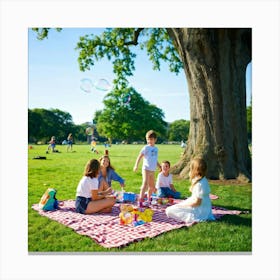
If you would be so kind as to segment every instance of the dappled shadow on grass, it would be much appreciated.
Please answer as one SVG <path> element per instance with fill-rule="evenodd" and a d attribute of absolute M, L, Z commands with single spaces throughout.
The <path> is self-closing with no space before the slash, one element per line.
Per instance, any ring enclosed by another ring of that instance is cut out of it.
<path fill-rule="evenodd" d="M 248 209 L 237 207 L 226 205 L 228 206 L 220 205 L 219 205 L 215 203 L 215 204 L 211 206 L 223 208 L 228 210 L 232 210 L 241 211 L 241 214 L 251 214 L 251 209 Z"/>
<path fill-rule="evenodd" d="M 221 205 L 222 201 L 215 200 L 214 204 L 212 200 L 212 202 L 213 206 L 218 207 L 225 208 L 229 210 L 247 211 L 251 212 L 251 209 L 249 208 L 246 209 L 244 208 L 231 205 L 224 205 L 224 202 L 223 205 Z"/>
<path fill-rule="evenodd" d="M 240 211 L 241 213 L 237 215 L 224 215 L 216 221 L 220 221 L 233 225 L 243 225 L 249 227 L 253 226 L 252 225 L 252 220 L 251 213 L 252 213 L 251 209 L 240 208 L 231 206 L 216 205 L 215 203 L 214 207 L 217 207 L 226 208 L 227 210 Z"/>
<path fill-rule="evenodd" d="M 232 225 L 244 226 L 248 227 L 252 227 L 252 221 L 251 217 L 244 217 L 243 214 L 239 214 L 241 215 L 225 215 L 218 220 L 216 221 L 222 221 L 220 222 L 226 223 Z"/>

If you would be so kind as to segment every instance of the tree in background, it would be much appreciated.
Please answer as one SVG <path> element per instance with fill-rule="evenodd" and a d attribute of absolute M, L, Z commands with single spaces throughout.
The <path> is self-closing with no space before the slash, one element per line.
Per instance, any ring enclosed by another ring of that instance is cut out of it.
<path fill-rule="evenodd" d="M 139 44 L 141 49 L 146 48 L 154 69 L 160 70 L 160 61 L 165 61 L 169 63 L 170 71 L 177 73 L 183 68 L 187 79 L 190 97 L 190 130 L 187 147 L 179 162 L 174 166 L 172 171 L 184 177 L 188 177 L 190 160 L 198 156 L 204 158 L 208 164 L 208 177 L 214 179 L 230 179 L 237 178 L 242 181 L 251 181 L 251 159 L 248 148 L 247 137 L 246 104 L 246 68 L 251 59 L 251 47 L 252 41 L 250 28 L 124 28 L 109 28 L 101 36 L 89 35 L 80 38 L 76 48 L 80 51 L 78 60 L 81 72 L 89 69 L 93 66 L 94 62 L 105 57 L 109 60 L 113 59 L 113 70 L 116 75 L 114 82 L 116 89 L 121 90 L 127 88 L 128 82 L 126 77 L 133 75 L 135 54 L 132 49 Z M 39 34 L 45 32 L 45 38 L 48 33 L 44 28 L 35 32 Z"/>
<path fill-rule="evenodd" d="M 189 131 L 190 125 L 190 121 L 185 120 L 181 119 L 182 120 L 177 120 L 171 123 L 170 124 L 168 130 L 168 141 L 182 141 L 186 142 L 188 138 Z"/>
<path fill-rule="evenodd" d="M 142 98 L 143 97 L 132 88 L 126 88 L 121 90 L 115 89 L 105 96 L 104 103 L 105 107 L 102 111 L 98 111 L 95 115 L 94 119 L 98 132 L 100 136 L 106 136 L 110 142 L 113 140 L 125 141 L 128 143 L 139 140 L 145 140 L 145 133 L 152 128 L 154 130 L 158 133 L 159 137 L 164 137 L 166 134 L 166 123 L 163 119 L 164 115 L 163 111 Z"/>
<path fill-rule="evenodd" d="M 75 126 L 72 120 L 72 116 L 67 112 L 62 111 L 58 109 L 52 109 L 48 110 L 46 109 L 37 108 L 33 109 L 28 109 L 28 142 L 35 142 L 40 141 L 45 142 L 49 140 L 51 136 L 55 136 L 58 141 L 62 141 L 67 138 L 67 136 L 70 132 L 75 133 Z"/>
<path fill-rule="evenodd" d="M 41 125 L 43 121 L 42 116 L 42 115 L 38 109 L 32 109 L 34 110 L 28 109 L 28 142 L 31 143 L 35 143 L 40 140 L 40 141 L 47 135 L 42 136 Z"/>
<path fill-rule="evenodd" d="M 75 125 L 72 121 L 72 117 L 68 112 L 64 112 L 58 109 L 44 109 L 42 108 L 28 109 L 28 143 L 36 143 L 38 142 L 47 143 L 51 136 L 56 136 L 57 143 L 62 143 L 70 132 L 73 134 L 75 142 L 87 142 L 86 128 L 90 126 L 94 127 L 94 136 L 97 141 L 104 142 L 111 140 L 124 140 L 128 142 L 143 140 L 146 132 L 151 126 L 155 127 L 160 139 L 166 137 L 166 124 L 163 120 L 164 115 L 161 110 L 143 99 L 142 96 L 130 90 L 131 98 L 131 104 L 124 104 L 122 97 L 117 101 L 114 94 L 107 96 L 105 104 L 108 104 L 103 111 L 96 111 L 92 123 L 86 123 L 79 125 Z M 141 113 L 144 112 L 148 117 L 144 119 L 144 125 Z M 116 108 L 116 101 L 120 103 Z M 128 133 L 131 131 L 135 132 L 132 134 Z M 133 127 L 130 129 L 127 127 Z"/>

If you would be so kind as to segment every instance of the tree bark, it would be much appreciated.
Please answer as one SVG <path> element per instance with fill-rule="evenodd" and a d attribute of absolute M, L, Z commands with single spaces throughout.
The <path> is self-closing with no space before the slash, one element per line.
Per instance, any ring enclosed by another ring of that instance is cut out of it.
<path fill-rule="evenodd" d="M 246 115 L 246 68 L 251 59 L 251 29 L 228 29 L 172 28 L 167 31 L 172 38 L 182 60 L 188 84 L 190 97 L 190 130 L 186 149 L 180 161 L 173 167 L 172 172 L 184 178 L 188 178 L 190 160 L 195 157 L 201 157 L 206 160 L 208 167 L 207 178 L 212 179 L 237 179 L 243 182 L 251 180 L 251 160 L 248 147 Z"/>

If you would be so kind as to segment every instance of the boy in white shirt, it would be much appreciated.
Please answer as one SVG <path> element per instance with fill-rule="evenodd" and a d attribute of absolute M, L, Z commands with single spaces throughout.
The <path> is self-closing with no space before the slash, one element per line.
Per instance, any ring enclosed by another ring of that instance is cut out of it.
<path fill-rule="evenodd" d="M 169 173 L 170 167 L 170 162 L 168 161 L 163 161 L 161 164 L 161 168 L 162 172 L 159 173 L 157 178 L 156 185 L 156 186 L 158 197 L 171 197 L 177 199 L 179 199 L 181 194 L 179 193 L 181 192 L 177 192 L 173 184 L 172 179 L 172 174 Z"/>
<path fill-rule="evenodd" d="M 154 191 L 155 193 L 155 172 L 157 165 L 160 169 L 161 167 L 158 161 L 158 149 L 155 145 L 157 138 L 156 134 L 152 129 L 146 133 L 146 137 L 147 145 L 142 148 L 136 160 L 134 168 L 134 172 L 137 171 L 140 160 L 143 158 L 142 173 L 142 184 L 139 196 L 139 207 L 148 206 L 151 201 L 151 196 Z M 147 203 L 143 203 L 145 194 L 148 189 L 147 195 L 147 199 L 148 199 Z"/>

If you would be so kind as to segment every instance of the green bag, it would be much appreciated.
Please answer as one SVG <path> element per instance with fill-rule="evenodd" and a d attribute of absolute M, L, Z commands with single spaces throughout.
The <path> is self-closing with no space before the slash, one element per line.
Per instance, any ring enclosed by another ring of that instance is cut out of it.
<path fill-rule="evenodd" d="M 40 200 L 39 204 L 39 208 L 45 211 L 52 211 L 58 209 L 58 200 L 56 199 L 56 195 L 57 191 L 56 190 L 52 188 L 48 188 L 43 195 Z"/>

